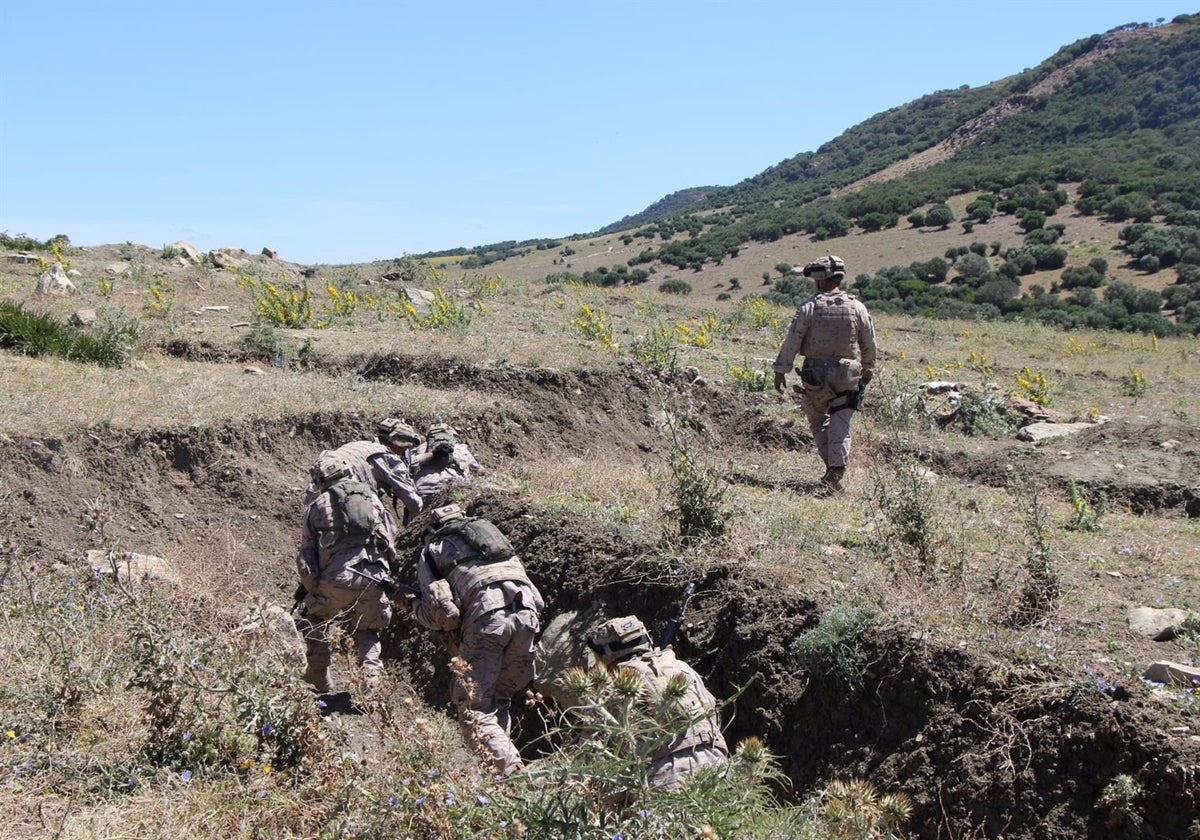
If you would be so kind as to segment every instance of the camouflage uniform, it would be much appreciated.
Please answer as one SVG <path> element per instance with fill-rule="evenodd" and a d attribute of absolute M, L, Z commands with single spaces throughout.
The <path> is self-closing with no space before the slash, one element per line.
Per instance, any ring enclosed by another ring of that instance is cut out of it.
<path fill-rule="evenodd" d="M 350 629 L 354 637 L 359 662 L 366 676 L 370 677 L 381 672 L 379 631 L 387 627 L 392 615 L 388 596 L 372 581 L 390 573 L 389 560 L 393 552 L 394 526 L 378 497 L 370 497 L 380 523 L 372 534 L 348 533 L 341 525 L 330 494 L 322 489 L 307 507 L 303 521 L 301 541 L 296 561 L 300 581 L 307 591 L 297 626 L 305 639 L 308 668 L 305 678 L 322 690 L 328 690 L 327 673 L 331 657 L 329 639 L 333 621 L 341 614 L 348 613 Z"/>
<path fill-rule="evenodd" d="M 703 767 L 722 765 L 728 760 L 728 749 L 720 728 L 716 701 L 694 669 L 677 658 L 672 650 L 655 648 L 643 623 L 634 615 L 609 620 L 588 634 L 587 643 L 598 661 L 611 670 L 632 671 L 646 687 L 640 701 L 649 716 L 668 728 L 669 740 L 656 746 L 650 754 L 647 781 L 651 788 L 673 790 L 680 786 L 685 776 Z M 683 677 L 687 689 L 678 701 L 663 702 L 668 684 L 674 677 Z M 624 700 L 618 700 L 611 711 L 619 718 L 624 709 Z"/>
<path fill-rule="evenodd" d="M 846 399 L 857 387 L 863 371 L 874 371 L 877 353 L 873 323 L 866 307 L 850 293 L 835 288 L 831 291 L 812 295 L 801 304 L 792 321 L 787 336 L 772 366 L 775 372 L 785 374 L 791 371 L 797 354 L 805 356 L 803 366 L 797 370 L 803 386 L 801 404 L 809 423 L 819 455 L 828 468 L 843 471 L 849 459 L 851 438 L 850 427 L 852 412 L 846 407 Z M 823 264 L 820 260 L 805 267 L 805 274 L 813 266 Z"/>
<path fill-rule="evenodd" d="M 539 614 L 544 605 L 542 597 L 529 579 L 518 556 L 488 562 L 463 536 L 442 530 L 434 532 L 416 562 L 421 599 L 414 601 L 414 616 L 420 624 L 451 637 L 450 651 L 464 661 L 465 672 L 455 674 L 451 692 L 464 740 L 480 754 L 490 754 L 497 770 L 506 775 L 523 770 L 522 758 L 509 736 L 511 698 L 535 678 L 533 646 L 540 628 Z"/>
<path fill-rule="evenodd" d="M 400 455 L 394 454 L 386 445 L 372 441 L 363 440 L 350 442 L 336 449 L 322 453 L 322 457 L 330 455 L 343 457 L 350 465 L 353 479 L 370 485 L 381 497 L 388 496 L 404 505 L 407 517 L 420 511 L 423 506 L 423 499 L 414 486 L 406 460 Z M 311 482 L 306 489 L 304 502 L 307 507 L 319 492 Z"/>
<path fill-rule="evenodd" d="M 428 443 L 423 443 L 409 451 L 407 459 L 412 470 L 413 481 L 416 491 L 423 499 L 431 496 L 455 484 L 468 483 L 474 475 L 483 474 L 483 469 L 465 444 L 461 443 L 454 444 L 454 453 L 449 456 L 435 457 L 419 467 L 414 466 L 420 457 L 428 451 Z"/>

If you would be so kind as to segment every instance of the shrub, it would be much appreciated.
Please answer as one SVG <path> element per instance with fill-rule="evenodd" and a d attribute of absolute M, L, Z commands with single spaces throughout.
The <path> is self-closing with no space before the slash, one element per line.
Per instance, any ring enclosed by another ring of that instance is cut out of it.
<path fill-rule="evenodd" d="M 89 362 L 111 367 L 121 366 L 131 359 L 141 332 L 141 324 L 137 320 L 107 312 L 98 324 L 92 327 L 80 329 L 67 324 L 46 313 L 25 311 L 23 304 L 4 300 L 0 305 L 0 348 L 15 350 L 29 356 L 58 356 L 72 361 Z"/>
<path fill-rule="evenodd" d="M 1094 505 L 1087 499 L 1082 490 L 1073 478 L 1068 478 L 1068 490 L 1069 498 L 1072 508 L 1072 514 L 1065 526 L 1067 530 L 1092 532 L 1100 529 L 1100 521 L 1107 511 L 1107 497 L 1104 491 L 1099 492 Z"/>
<path fill-rule="evenodd" d="M 664 280 L 659 287 L 659 291 L 667 294 L 684 295 L 689 295 L 692 291 L 692 287 L 690 283 L 681 279 L 675 278 Z"/>
<path fill-rule="evenodd" d="M 669 410 L 662 428 L 670 448 L 666 455 L 665 494 L 672 502 L 663 508 L 669 519 L 671 529 L 682 545 L 691 546 L 724 539 L 728 531 L 727 521 L 730 514 L 724 507 L 724 499 L 728 489 L 725 480 L 712 465 L 704 461 L 683 427 L 681 417 Z"/>
<path fill-rule="evenodd" d="M 848 688 L 859 688 L 867 667 L 860 650 L 861 639 L 875 625 L 879 611 L 871 605 L 853 605 L 844 603 L 835 605 L 821 616 L 816 626 L 800 634 L 792 644 L 791 651 L 800 666 L 814 676 L 826 676 L 841 680 Z"/>

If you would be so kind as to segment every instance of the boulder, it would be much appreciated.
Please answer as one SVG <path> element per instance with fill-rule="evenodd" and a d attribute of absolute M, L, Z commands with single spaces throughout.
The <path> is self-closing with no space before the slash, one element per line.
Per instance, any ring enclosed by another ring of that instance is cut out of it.
<path fill-rule="evenodd" d="M 68 323 L 74 326 L 81 327 L 90 325 L 98 320 L 98 313 L 93 309 L 79 309 L 68 318 Z"/>
<path fill-rule="evenodd" d="M 181 586 L 182 580 L 174 565 L 163 558 L 126 551 L 108 550 L 87 550 L 86 559 L 92 571 L 101 576 L 108 576 L 129 592 L 134 595 L 145 585 L 164 584 L 171 586 Z"/>
<path fill-rule="evenodd" d="M 1127 617 L 1129 629 L 1134 632 L 1157 641 L 1169 641 L 1177 637 L 1180 629 L 1189 616 L 1185 610 L 1175 608 L 1161 609 L 1146 607 L 1139 607 L 1130 611 Z"/>
<path fill-rule="evenodd" d="M 261 255 L 271 259 L 276 259 L 278 255 L 277 251 L 268 247 L 264 247 L 261 252 Z"/>
<path fill-rule="evenodd" d="M 39 277 L 36 288 L 37 294 L 52 295 L 67 295 L 77 292 L 76 288 L 69 278 L 61 265 L 56 264 Z"/>
<path fill-rule="evenodd" d="M 236 268 L 249 264 L 249 258 L 245 250 L 238 248 L 221 248 L 210 251 L 209 255 L 215 267 L 225 269 Z"/>
<path fill-rule="evenodd" d="M 405 287 L 400 290 L 400 294 L 409 302 L 420 317 L 424 317 L 430 313 L 435 297 L 433 293 L 425 290 L 413 287 Z"/>
<path fill-rule="evenodd" d="M 203 256 L 199 250 L 189 243 L 185 241 L 177 241 L 168 246 L 168 248 L 177 252 L 178 256 L 187 264 L 200 264 L 203 260 Z"/>
<path fill-rule="evenodd" d="M 1066 436 L 1091 428 L 1095 424 L 1086 422 L 1072 423 L 1035 422 L 1021 428 L 1016 435 L 1018 440 L 1034 443 L 1049 439 Z"/>
<path fill-rule="evenodd" d="M 1200 669 L 1168 661 L 1156 661 L 1149 666 L 1143 674 L 1143 678 L 1149 681 L 1166 685 L 1189 687 L 1200 686 Z"/>

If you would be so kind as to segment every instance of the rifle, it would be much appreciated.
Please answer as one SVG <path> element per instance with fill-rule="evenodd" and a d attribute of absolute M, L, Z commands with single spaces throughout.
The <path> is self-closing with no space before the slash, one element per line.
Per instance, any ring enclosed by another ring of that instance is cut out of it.
<path fill-rule="evenodd" d="M 373 583 L 386 595 L 391 596 L 400 591 L 412 594 L 420 599 L 421 594 L 419 589 L 408 584 L 397 581 L 386 573 L 377 578 L 361 572 L 348 566 L 348 571 Z"/>
<path fill-rule="evenodd" d="M 666 649 L 672 642 L 681 624 L 689 603 L 695 589 L 695 583 L 690 581 L 685 588 L 682 601 L 676 613 L 668 622 L 662 634 L 659 646 L 660 649 Z"/>

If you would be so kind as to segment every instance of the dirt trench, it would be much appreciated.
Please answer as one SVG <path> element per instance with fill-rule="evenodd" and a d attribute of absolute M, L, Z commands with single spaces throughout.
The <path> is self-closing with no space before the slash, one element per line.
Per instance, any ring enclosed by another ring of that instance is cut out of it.
<path fill-rule="evenodd" d="M 861 685 L 852 689 L 835 677 L 803 671 L 791 648 L 798 634 L 816 625 L 825 606 L 781 586 L 760 571 L 716 563 L 701 580 L 675 647 L 723 698 L 742 690 L 725 715 L 732 743 L 751 734 L 764 737 L 792 783 L 787 796 L 799 799 L 833 778 L 863 777 L 884 792 L 903 791 L 915 800 L 909 828 L 920 838 L 1001 837 L 1009 838 L 1200 837 L 1200 759 L 1159 734 L 1152 711 L 1129 695 L 1108 696 L 1046 668 L 1035 675 L 884 629 L 868 635 L 863 654 L 869 665 Z M 121 431 L 94 429 L 64 440 L 0 439 L 0 514 L 10 525 L 10 541 L 32 562 L 72 562 L 84 549 L 114 546 L 161 555 L 200 570 L 218 587 L 287 604 L 294 585 L 293 558 L 305 468 L 319 449 L 368 434 L 375 417 L 319 413 L 306 416 L 228 423 L 218 427 Z M 471 443 L 482 460 L 499 468 L 532 454 L 560 459 L 584 446 L 607 449 L 615 457 L 643 459 L 656 444 L 653 389 L 636 374 L 473 368 L 390 356 L 359 360 L 359 375 L 422 380 L 431 387 L 469 387 L 523 399 L 530 408 L 520 428 L 479 417 Z M 534 501 L 485 489 L 469 500 L 470 511 L 492 518 L 511 537 L 547 600 L 546 619 L 574 611 L 590 616 L 637 613 L 652 627 L 661 628 L 675 609 L 687 575 L 670 567 L 655 549 L 591 520 L 545 509 Z M 793 425 L 765 421 L 752 404 L 716 387 L 699 384 L 684 387 L 698 426 L 730 443 L 767 449 L 803 446 L 805 434 Z M 447 709 L 448 675 L 444 655 L 428 635 L 400 617 L 388 633 L 386 654 L 433 706 Z M 1104 786 L 1120 773 L 1142 784 L 1141 824 L 1112 828 L 1095 804 Z M 416 557 L 418 531 L 403 536 L 401 556 Z M 525 719 L 524 742 L 536 736 L 536 725 Z"/>

